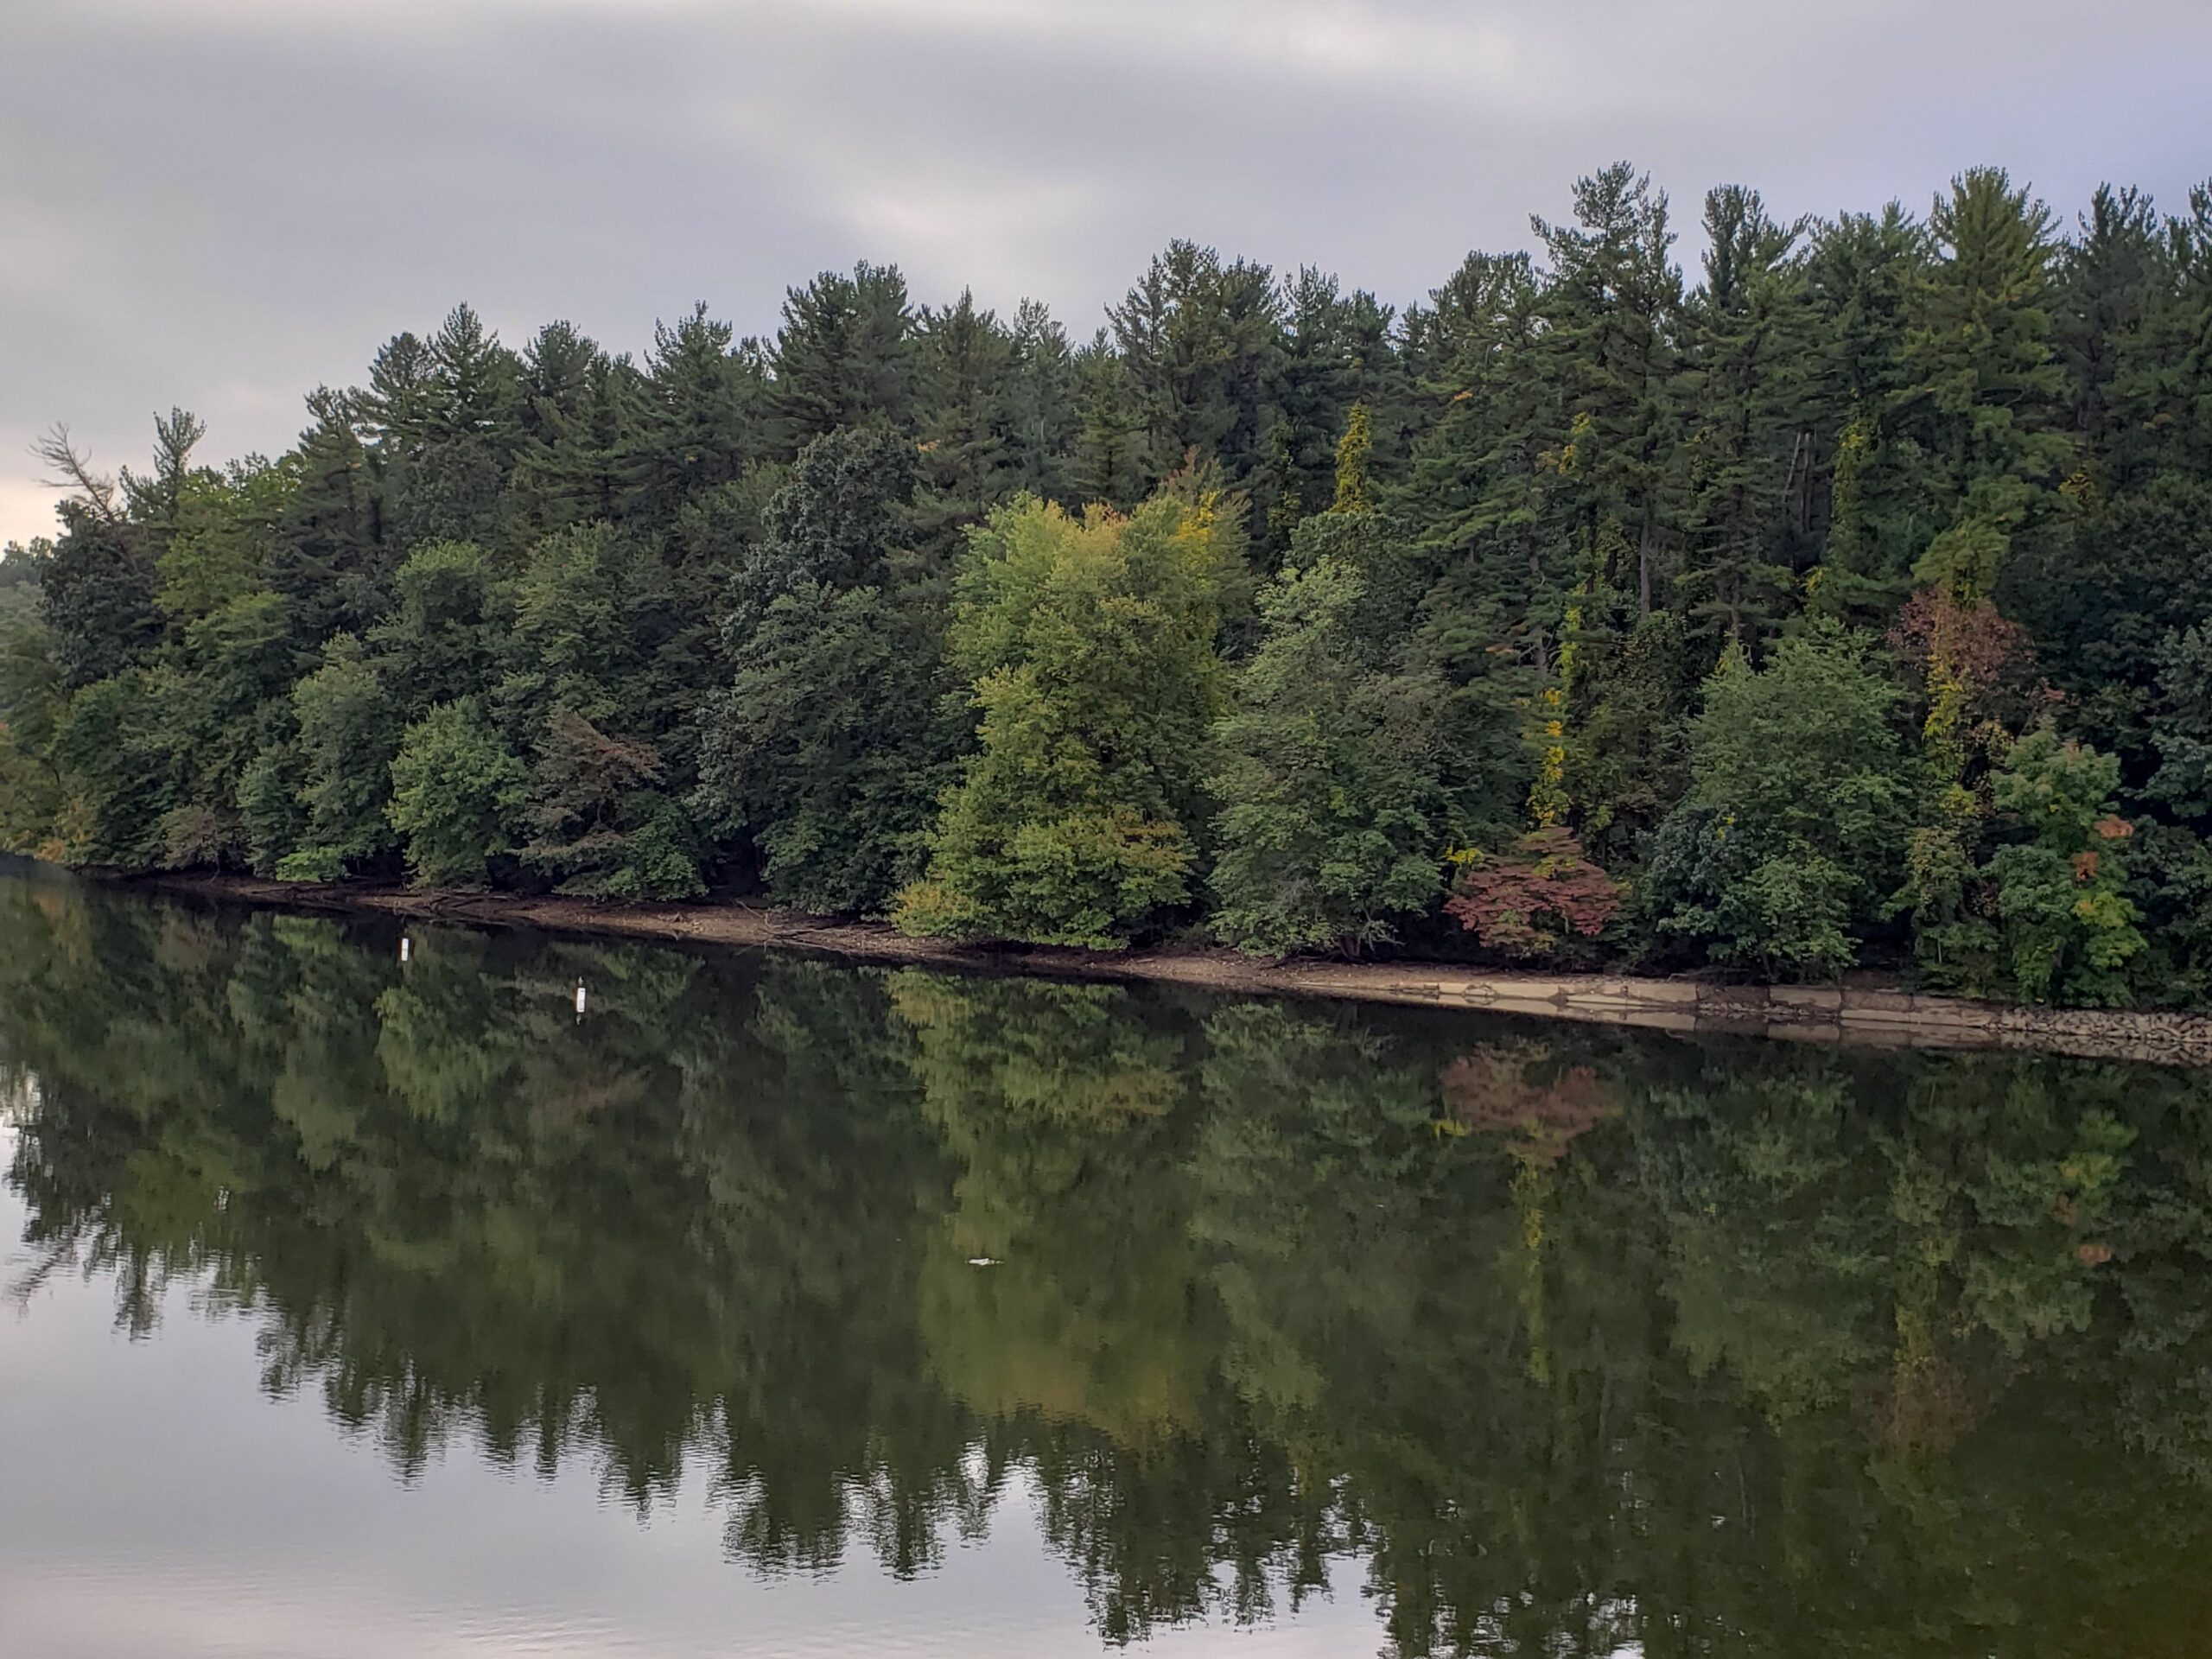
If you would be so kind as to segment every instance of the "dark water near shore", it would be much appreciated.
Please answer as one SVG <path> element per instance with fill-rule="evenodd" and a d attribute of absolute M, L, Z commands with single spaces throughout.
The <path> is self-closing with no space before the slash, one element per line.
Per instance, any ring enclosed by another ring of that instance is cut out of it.
<path fill-rule="evenodd" d="M 1108 1648 L 1193 1655 L 2202 1655 L 2212 1627 L 2212 1085 L 2204 1075 L 2007 1055 L 1859 1054 L 1381 1010 L 448 931 L 350 922 L 182 906 L 0 874 L 0 1654 L 15 1656 L 1077 1655 Z"/>

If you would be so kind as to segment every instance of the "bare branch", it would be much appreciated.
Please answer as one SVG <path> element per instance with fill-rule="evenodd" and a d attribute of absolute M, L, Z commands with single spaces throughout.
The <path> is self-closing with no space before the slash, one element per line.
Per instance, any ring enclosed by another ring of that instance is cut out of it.
<path fill-rule="evenodd" d="M 79 451 L 72 439 L 67 423 L 56 423 L 50 431 L 31 445 L 31 453 L 54 474 L 40 481 L 50 487 L 68 491 L 103 523 L 111 525 L 120 523 L 114 480 L 92 470 L 89 454 Z"/>

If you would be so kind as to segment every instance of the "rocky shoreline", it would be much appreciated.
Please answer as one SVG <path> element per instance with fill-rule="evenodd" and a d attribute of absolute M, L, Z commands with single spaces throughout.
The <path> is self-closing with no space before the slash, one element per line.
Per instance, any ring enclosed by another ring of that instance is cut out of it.
<path fill-rule="evenodd" d="M 1057 947 L 972 945 L 906 936 L 885 924 L 836 920 L 731 902 L 629 906 L 573 897 L 458 893 L 286 882 L 216 874 L 98 877 L 109 884 L 298 909 L 376 913 L 480 926 L 520 927 L 730 946 L 800 950 L 862 960 L 1129 981 L 1153 981 L 1231 991 L 1325 997 L 1478 1010 L 1690 1033 L 1726 1033 L 1802 1041 L 1895 1047 L 2012 1048 L 2171 1065 L 2212 1066 L 2212 1014 L 2022 1007 L 1858 987 L 1759 986 L 1697 979 L 1490 971 L 1435 963 L 1268 962 L 1217 949 L 1112 952 Z"/>

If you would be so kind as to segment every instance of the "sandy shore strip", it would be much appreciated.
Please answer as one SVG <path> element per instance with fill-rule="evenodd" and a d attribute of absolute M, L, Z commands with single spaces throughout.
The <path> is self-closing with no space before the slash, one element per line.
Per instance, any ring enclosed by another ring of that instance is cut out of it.
<path fill-rule="evenodd" d="M 575 898 L 286 882 L 226 875 L 94 876 L 105 885 L 305 910 L 375 913 L 475 926 L 512 927 L 729 946 L 791 949 L 865 961 L 1120 981 L 1153 981 L 1234 992 L 1324 997 L 1487 1011 L 1676 1032 L 1764 1034 L 1778 1039 L 1925 1048 L 2019 1048 L 2094 1058 L 2212 1067 L 2212 1014 L 2044 1007 L 1981 1002 L 1900 991 L 1840 987 L 1750 985 L 1702 979 L 1506 972 L 1421 962 L 1268 961 L 1220 949 L 1161 949 L 1115 952 L 1060 947 L 970 944 L 906 936 L 885 923 L 836 920 L 732 902 L 631 906 Z"/>

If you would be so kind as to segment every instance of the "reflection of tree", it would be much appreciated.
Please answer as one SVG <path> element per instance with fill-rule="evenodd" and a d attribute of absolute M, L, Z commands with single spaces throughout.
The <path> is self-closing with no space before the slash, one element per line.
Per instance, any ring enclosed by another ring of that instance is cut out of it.
<path fill-rule="evenodd" d="M 1194 1294 L 1199 1273 L 1181 1173 L 1189 1033 L 1152 1024 L 1134 993 L 1112 987 L 944 977 L 906 971 L 893 979 L 893 1007 L 912 1041 L 909 1059 L 926 1116 L 958 1164 L 951 1209 L 922 1262 L 918 1319 L 933 1370 L 950 1393 L 988 1418 L 1027 1426 L 1024 1439 L 1046 1443 L 1038 1465 L 1048 1535 L 1082 1570 L 1105 1629 L 1122 1636 L 1199 1612 L 1212 1602 L 1228 1493 L 1253 1484 L 1222 1464 L 1247 1465 L 1247 1448 L 1219 1446 L 1203 1432 L 1217 1334 L 1210 1307 Z"/>
<path fill-rule="evenodd" d="M 1186 1001 L 1158 993 L 423 931 L 404 969 L 386 929 L 159 905 L 0 882 L 0 1093 L 26 1102 L 8 1179 L 28 1203 L 33 1264 L 111 1272 L 124 1326 L 148 1330 L 178 1276 L 258 1325 L 270 1389 L 312 1391 L 410 1472 L 457 1436 L 513 1465 L 582 1465 L 641 1508 L 694 1466 L 710 1473 L 733 1554 L 759 1570 L 819 1569 L 858 1546 L 911 1573 L 986 1526 L 1011 1469 L 1034 1478 L 1051 1536 L 1112 1637 L 1198 1615 L 1252 1618 L 1311 1594 L 1335 1554 L 1360 1552 L 1396 1653 L 2182 1654 L 2212 1617 L 2201 1560 L 2212 1478 L 2212 1090 L 2190 1076 L 2004 1056 L 1903 1057 L 1484 1029 L 1418 1013 Z M 582 1023 L 567 995 L 580 975 L 594 989 Z"/>
<path fill-rule="evenodd" d="M 1499 1044 L 1456 1058 L 1444 1070 L 1441 1079 L 1446 1122 L 1468 1133 L 1504 1135 L 1514 1142 L 1516 1155 L 1529 1165 L 1550 1166 L 1564 1158 L 1573 1141 L 1620 1113 L 1618 1092 L 1592 1065 L 1558 1061 L 1543 1045 Z"/>

